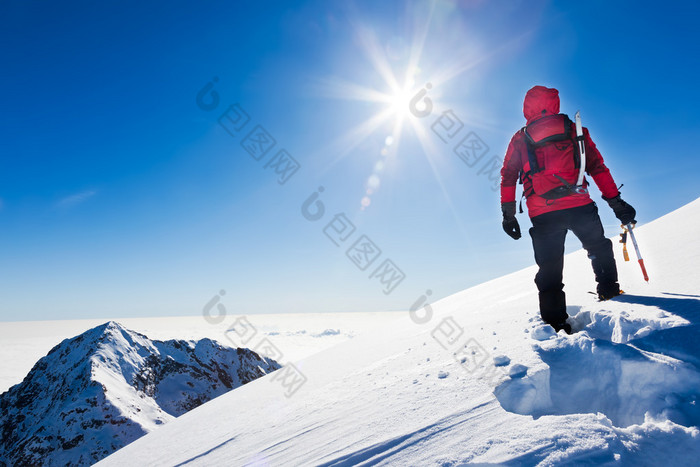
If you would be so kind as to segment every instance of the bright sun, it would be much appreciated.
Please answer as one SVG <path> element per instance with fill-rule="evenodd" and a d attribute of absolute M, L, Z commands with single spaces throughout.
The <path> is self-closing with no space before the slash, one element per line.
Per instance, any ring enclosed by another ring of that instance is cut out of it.
<path fill-rule="evenodd" d="M 371 135 L 378 131 L 383 132 L 383 143 L 378 151 L 377 159 L 365 183 L 360 209 L 364 210 L 368 208 L 386 176 L 386 172 L 392 167 L 392 162 L 402 151 L 401 144 L 403 131 L 409 127 L 417 138 L 420 147 L 441 187 L 442 183 L 431 155 L 438 152 L 430 138 L 427 127 L 421 119 L 431 114 L 435 97 L 432 88 L 450 78 L 447 73 L 439 74 L 434 70 L 428 77 L 419 66 L 432 14 L 432 5 L 430 12 L 417 28 L 407 52 L 406 61 L 402 63 L 399 71 L 392 65 L 386 51 L 371 29 L 358 26 L 356 33 L 365 55 L 372 67 L 372 71 L 381 77 L 384 85 L 382 90 L 357 83 L 332 80 L 326 92 L 332 97 L 377 104 L 376 111 L 340 136 L 327 151 L 337 155 L 329 164 L 333 165 L 348 155 Z"/>
<path fill-rule="evenodd" d="M 408 117 L 410 113 L 409 104 L 415 93 L 413 89 L 407 85 L 402 88 L 395 89 L 392 94 L 387 96 L 389 101 L 388 103 L 395 114 L 400 117 Z"/>

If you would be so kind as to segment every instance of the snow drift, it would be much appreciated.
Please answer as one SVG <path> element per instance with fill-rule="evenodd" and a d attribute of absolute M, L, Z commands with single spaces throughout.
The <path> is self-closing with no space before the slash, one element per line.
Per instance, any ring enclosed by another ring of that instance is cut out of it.
<path fill-rule="evenodd" d="M 222 394 L 279 368 L 276 362 L 262 357 L 250 350 L 225 347 L 209 339 L 194 341 L 153 341 L 114 322 L 109 322 L 60 343 L 38 362 L 24 380 L 0 396 L 0 434 L 0 465 L 89 465 L 189 410 Z"/>

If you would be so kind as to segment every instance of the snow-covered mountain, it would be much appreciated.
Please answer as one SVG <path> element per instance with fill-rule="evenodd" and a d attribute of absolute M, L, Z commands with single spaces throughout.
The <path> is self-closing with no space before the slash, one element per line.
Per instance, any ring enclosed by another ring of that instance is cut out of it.
<path fill-rule="evenodd" d="M 258 336 L 269 338 L 282 354 L 278 361 L 296 361 L 361 334 L 381 323 L 387 323 L 404 314 L 400 311 L 386 312 L 359 312 L 345 312 L 256 314 L 250 318 Z M 22 381 L 38 360 L 64 339 L 78 335 L 86 330 L 104 323 L 105 319 L 94 319 L 5 322 L 0 323 L 0 394 Z M 150 339 L 165 340 L 175 339 L 196 340 L 208 338 L 232 345 L 238 344 L 255 350 L 260 340 L 252 340 L 245 344 L 231 340 L 228 330 L 241 315 L 232 314 L 218 324 L 204 319 L 201 313 L 191 316 L 149 317 L 113 317 L 112 320 L 118 322 L 128 329 L 147 335 Z"/>
<path fill-rule="evenodd" d="M 210 339 L 195 341 L 174 340 L 164 341 L 149 340 L 146 336 L 126 329 L 112 321 L 91 329 L 76 337 L 64 340 L 39 361 L 21 383 L 14 386 L 0 396 L 0 464 L 15 465 L 89 465 L 178 416 L 224 393 L 280 368 L 278 363 L 247 349 L 225 347 Z"/>
<path fill-rule="evenodd" d="M 593 273 L 583 250 L 566 256 L 565 277 L 567 300 L 577 333 L 556 335 L 538 319 L 534 266 L 461 292 L 408 314 L 391 324 L 294 363 L 306 379 L 291 396 L 283 387 L 285 380 L 276 372 L 200 406 L 103 460 L 100 465 L 383 465 L 461 465 L 465 463 L 491 463 L 512 465 L 595 464 L 626 465 L 696 465 L 700 455 L 700 333 L 700 241 L 700 200 L 635 230 L 652 280 L 645 284 L 635 260 L 625 264 L 616 245 L 622 287 L 628 294 L 601 304 L 588 291 L 594 290 Z M 518 242 L 519 248 L 530 248 L 527 240 Z"/>

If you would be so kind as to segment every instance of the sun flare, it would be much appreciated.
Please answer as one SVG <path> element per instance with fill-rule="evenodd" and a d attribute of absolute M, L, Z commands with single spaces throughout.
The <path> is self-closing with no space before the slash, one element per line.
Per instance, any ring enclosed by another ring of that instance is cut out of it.
<path fill-rule="evenodd" d="M 410 102 L 416 93 L 412 86 L 407 84 L 400 88 L 395 89 L 392 94 L 387 95 L 388 99 L 388 103 L 393 112 L 398 116 L 402 117 L 406 117 L 410 116 Z"/>
<path fill-rule="evenodd" d="M 365 180 L 360 206 L 360 211 L 369 208 L 380 187 L 398 166 L 405 162 L 396 162 L 417 151 L 422 153 L 454 216 L 458 217 L 440 174 L 445 151 L 431 131 L 426 117 L 437 115 L 437 109 L 442 108 L 440 87 L 465 70 L 480 62 L 481 56 L 465 61 L 466 52 L 454 53 L 454 59 L 443 61 L 436 67 L 426 50 L 426 40 L 430 29 L 436 2 L 431 2 L 426 15 L 416 16 L 412 34 L 407 36 L 405 52 L 392 54 L 379 34 L 359 22 L 355 23 L 356 39 L 369 66 L 367 71 L 372 73 L 373 86 L 334 78 L 325 82 L 322 90 L 327 97 L 374 104 L 373 112 L 343 133 L 324 152 L 336 155 L 329 163 L 330 168 L 353 152 L 376 133 L 384 139 L 375 138 L 383 143 L 377 150 L 375 164 Z M 412 133 L 412 145 L 401 145 L 406 133 Z M 364 150 L 361 157 L 368 157 L 368 153 Z M 469 46 L 465 50 L 470 53 L 473 47 Z"/>

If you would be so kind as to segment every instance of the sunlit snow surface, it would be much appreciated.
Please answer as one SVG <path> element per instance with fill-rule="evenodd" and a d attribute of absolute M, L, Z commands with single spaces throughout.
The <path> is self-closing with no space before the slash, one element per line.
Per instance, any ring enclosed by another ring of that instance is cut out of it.
<path fill-rule="evenodd" d="M 290 397 L 286 398 L 274 373 L 212 401 L 144 437 L 104 460 L 103 465 L 246 465 L 351 465 L 359 463 L 409 465 L 457 465 L 462 463 L 557 464 L 562 463 L 695 465 L 700 454 L 699 371 L 700 280 L 697 273 L 700 255 L 700 200 L 636 230 L 652 282 L 644 283 L 636 261 L 619 262 L 621 284 L 628 294 L 616 300 L 600 303 L 589 293 L 595 286 L 588 258 L 582 250 L 566 257 L 565 284 L 576 335 L 554 335 L 539 328 L 533 267 L 464 291 L 432 304 L 433 317 L 419 326 L 406 313 L 399 321 L 297 362 L 308 381 Z M 521 248 L 531 248 L 526 239 Z"/>

